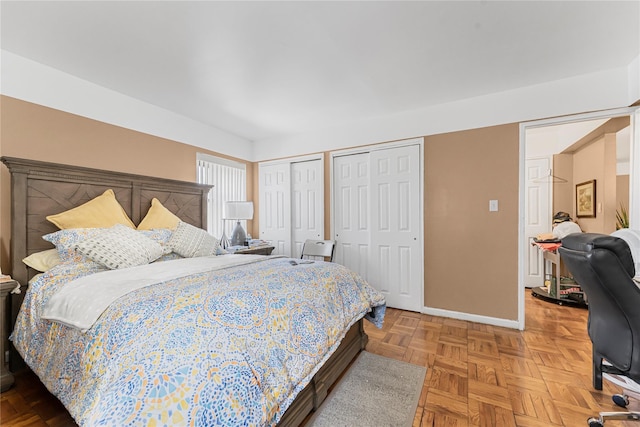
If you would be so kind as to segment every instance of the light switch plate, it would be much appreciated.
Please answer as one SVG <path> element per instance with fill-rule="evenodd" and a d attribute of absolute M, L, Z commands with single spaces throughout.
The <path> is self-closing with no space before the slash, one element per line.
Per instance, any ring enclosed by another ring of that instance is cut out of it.
<path fill-rule="evenodd" d="M 490 200 L 489 203 L 489 210 L 490 212 L 494 212 L 498 211 L 498 200 Z"/>

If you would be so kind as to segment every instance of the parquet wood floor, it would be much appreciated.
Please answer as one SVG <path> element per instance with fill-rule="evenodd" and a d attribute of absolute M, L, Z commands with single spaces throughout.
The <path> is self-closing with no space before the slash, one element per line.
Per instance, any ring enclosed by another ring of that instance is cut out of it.
<path fill-rule="evenodd" d="M 522 331 L 392 309 L 388 309 L 383 329 L 379 330 L 365 322 L 365 328 L 370 338 L 367 350 L 373 353 L 428 367 L 413 425 L 442 427 L 465 426 L 510 426 L 527 427 L 550 426 L 586 426 L 586 420 L 600 411 L 618 411 L 609 397 L 620 390 L 605 381 L 604 391 L 595 391 L 591 385 L 591 345 L 586 332 L 587 310 L 548 303 L 531 297 L 527 291 L 526 304 L 526 330 Z M 23 427 L 42 426 L 59 427 L 76 426 L 64 408 L 45 388 L 32 373 L 17 374 L 15 387 L 0 395 L 0 422 L 2 426 Z M 633 426 L 631 422 L 609 421 L 606 426 Z"/>

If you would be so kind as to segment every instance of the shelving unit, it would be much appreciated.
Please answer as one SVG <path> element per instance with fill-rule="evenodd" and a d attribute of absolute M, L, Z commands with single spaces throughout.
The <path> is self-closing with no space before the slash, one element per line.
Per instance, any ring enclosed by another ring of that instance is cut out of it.
<path fill-rule="evenodd" d="M 580 307 L 587 308 L 588 306 L 586 302 L 582 293 L 574 293 L 582 296 L 579 298 L 574 298 L 572 294 L 566 294 L 566 296 L 560 295 L 559 297 L 551 296 L 546 287 L 535 287 L 531 289 L 532 296 L 542 299 L 546 301 L 555 303 L 559 305 L 568 305 Z M 577 285 L 574 283 L 569 286 L 574 287 Z"/>
<path fill-rule="evenodd" d="M 569 305 L 587 308 L 587 304 L 584 295 L 581 291 L 575 292 L 566 292 L 574 288 L 581 288 L 575 281 L 567 282 L 563 282 L 561 275 L 561 257 L 557 250 L 551 251 L 539 247 L 543 255 L 543 279 L 545 282 L 545 286 L 536 287 L 532 288 L 532 295 L 539 298 L 562 305 Z"/>

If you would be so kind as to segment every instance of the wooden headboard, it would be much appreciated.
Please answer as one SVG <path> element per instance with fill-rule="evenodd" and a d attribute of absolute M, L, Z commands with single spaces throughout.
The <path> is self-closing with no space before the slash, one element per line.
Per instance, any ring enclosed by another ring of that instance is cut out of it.
<path fill-rule="evenodd" d="M 167 208 L 184 221 L 200 228 L 207 228 L 207 198 L 211 186 L 188 182 L 53 163 L 8 157 L 1 157 L 0 161 L 7 166 L 11 174 L 11 240 L 10 245 L 12 277 L 24 287 L 35 272 L 22 263 L 23 258 L 33 253 L 54 247 L 40 237 L 59 229 L 47 220 L 46 216 L 62 212 L 82 204 L 101 194 L 108 189 L 113 189 L 116 198 L 136 225 L 143 219 L 151 205 L 151 199 L 156 198 Z M 14 298 L 12 311 L 13 316 L 17 315 L 22 298 Z"/>

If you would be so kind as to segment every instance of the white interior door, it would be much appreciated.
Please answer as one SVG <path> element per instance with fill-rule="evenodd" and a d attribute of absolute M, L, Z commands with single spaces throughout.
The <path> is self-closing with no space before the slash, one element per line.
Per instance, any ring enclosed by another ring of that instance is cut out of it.
<path fill-rule="evenodd" d="M 408 310 L 419 311 L 423 308 L 422 293 L 422 228 L 420 222 L 420 147 L 416 145 L 406 146 L 374 151 L 370 152 L 371 178 L 371 264 L 373 273 L 369 279 L 370 283 L 384 295 L 388 306 Z"/>
<path fill-rule="evenodd" d="M 343 265 L 362 276 L 365 280 L 369 280 L 369 248 L 370 244 L 369 195 L 370 180 L 369 175 L 369 152 L 350 155 L 335 157 L 333 163 L 333 169 L 334 205 L 333 209 L 334 221 L 334 238 L 336 242 L 334 261 Z"/>
<path fill-rule="evenodd" d="M 551 231 L 551 196 L 552 176 L 549 158 L 525 159 L 525 236 L 523 240 L 525 257 L 525 287 L 535 287 L 543 285 L 543 261 L 541 251 L 532 244 L 534 237 L 542 233 L 547 233 Z"/>
<path fill-rule="evenodd" d="M 324 240 L 324 189 L 323 160 L 318 159 L 307 161 L 291 163 L 291 222 L 292 240 L 291 255 L 294 259 L 300 257 L 305 239 Z"/>
<path fill-rule="evenodd" d="M 291 256 L 291 203 L 290 166 L 288 162 L 279 164 L 259 165 L 259 211 L 260 239 L 271 241 L 274 248 L 272 254 Z"/>

